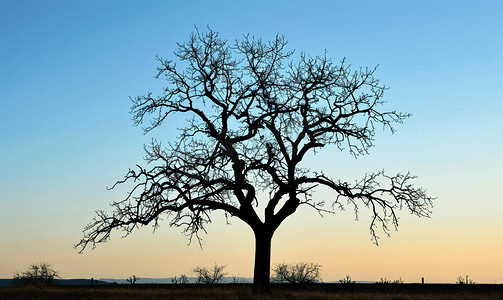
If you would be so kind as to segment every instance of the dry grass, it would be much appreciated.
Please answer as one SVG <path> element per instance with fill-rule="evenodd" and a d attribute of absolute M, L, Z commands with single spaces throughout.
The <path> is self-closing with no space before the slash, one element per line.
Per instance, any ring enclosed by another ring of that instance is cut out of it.
<path fill-rule="evenodd" d="M 207 286 L 198 286 L 172 287 L 161 285 L 157 286 L 153 285 L 146 286 L 138 285 L 134 286 L 118 285 L 116 286 L 28 286 L 0 287 L 0 300 L 21 299 L 37 299 L 41 300 L 52 299 L 75 299 L 140 300 L 174 299 L 181 300 L 232 300 L 270 300 L 274 299 L 295 300 L 319 300 L 336 299 L 349 300 L 355 299 L 368 300 L 372 299 L 415 300 L 437 299 L 450 300 L 499 299 L 503 299 L 503 293 L 500 289 L 485 291 L 469 291 L 461 289 L 457 291 L 431 292 L 408 292 L 404 291 L 394 292 L 364 291 L 358 291 L 358 288 L 351 290 L 342 290 L 325 291 L 316 289 L 306 290 L 298 290 L 273 288 L 273 296 L 255 296 L 250 293 L 251 285 L 222 285 L 213 287 Z"/>

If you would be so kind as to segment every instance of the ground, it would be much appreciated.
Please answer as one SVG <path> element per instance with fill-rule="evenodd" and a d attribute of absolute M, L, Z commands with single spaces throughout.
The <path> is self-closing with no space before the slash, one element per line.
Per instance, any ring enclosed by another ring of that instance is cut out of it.
<path fill-rule="evenodd" d="M 416 284 L 354 284 L 350 285 L 334 284 L 321 284 L 308 286 L 296 287 L 289 285 L 272 285 L 272 296 L 263 297 L 251 295 L 251 284 L 197 285 L 193 284 L 187 285 L 170 285 L 136 284 L 134 285 L 123 285 L 73 286 L 69 285 L 49 286 L 45 285 L 29 286 L 0 287 L 0 300 L 21 299 L 77 299 L 140 300 L 175 299 L 184 300 L 201 299 L 230 300 L 245 299 L 249 300 L 268 299 L 297 299 L 301 300 L 354 299 L 406 299 L 410 300 L 443 299 L 447 300 L 462 299 L 470 300 L 475 299 L 503 299 L 503 285 L 457 285 L 453 284 L 443 285 L 428 284 L 424 285 Z"/>

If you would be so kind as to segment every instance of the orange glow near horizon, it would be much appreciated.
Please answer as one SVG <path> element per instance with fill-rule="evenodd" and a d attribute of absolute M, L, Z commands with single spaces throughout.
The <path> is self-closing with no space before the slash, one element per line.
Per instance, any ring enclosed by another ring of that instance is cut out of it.
<path fill-rule="evenodd" d="M 280 227 L 273 238 L 272 266 L 280 262 L 293 263 L 303 261 L 323 264 L 322 276 L 325 282 L 335 281 L 349 275 L 356 281 L 377 281 L 384 277 L 390 280 L 401 279 L 408 283 L 420 282 L 423 276 L 427 283 L 454 283 L 459 276 L 467 276 L 479 283 L 503 283 L 503 276 L 495 276 L 502 268 L 500 254 L 503 244 L 502 240 L 494 242 L 493 237 L 501 232 L 501 226 L 480 232 L 475 239 L 472 230 L 451 220 L 421 219 L 407 218 L 403 220 L 399 231 L 391 233 L 391 238 L 382 237 L 378 247 L 371 243 L 367 224 L 362 220 L 354 222 L 347 211 L 335 216 L 320 217 L 313 211 L 294 216 Z M 68 248 L 76 241 L 64 240 L 49 241 L 35 240 L 20 243 L 7 243 L 12 249 L 7 253 L 19 253 L 5 257 L 11 272 L 23 270 L 33 262 L 44 261 L 50 263 L 65 278 L 127 278 L 133 274 L 142 278 L 168 278 L 185 274 L 190 277 L 192 268 L 196 266 L 211 266 L 215 263 L 227 265 L 228 276 L 253 277 L 254 244 L 252 232 L 240 220 L 230 219 L 232 225 L 226 227 L 221 219 L 209 227 L 209 233 L 203 237 L 203 250 L 195 243 L 187 247 L 188 239 L 175 228 L 161 228 L 154 235 L 146 228 L 124 239 L 120 239 L 118 231 L 107 244 L 98 245 L 95 250 L 87 249 L 82 255 L 77 255 L 77 250 Z M 462 239 L 464 235 L 472 236 L 470 243 Z M 51 255 L 40 255 L 50 249 L 55 249 Z M 459 228 L 457 236 L 448 225 Z M 26 262 L 24 257 L 31 257 L 32 261 Z M 495 216 L 492 224 L 499 224 Z M 337 222 L 337 216 L 344 219 Z"/>

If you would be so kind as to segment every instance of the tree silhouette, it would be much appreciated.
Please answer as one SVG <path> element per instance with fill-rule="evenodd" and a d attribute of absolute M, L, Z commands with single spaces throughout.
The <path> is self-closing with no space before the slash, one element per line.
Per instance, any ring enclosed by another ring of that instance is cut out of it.
<path fill-rule="evenodd" d="M 198 266 L 193 269 L 193 271 L 197 276 L 197 283 L 209 284 L 213 284 L 220 283 L 225 275 L 229 274 L 224 272 L 224 270 L 226 267 L 225 265 L 221 265 L 219 266 L 215 263 L 214 267 L 210 268 L 205 268 L 207 267 L 202 268 Z"/>
<path fill-rule="evenodd" d="M 40 283 L 45 283 L 52 284 L 55 279 L 60 277 L 59 272 L 52 269 L 51 265 L 44 262 L 39 264 L 40 265 L 35 264 L 31 264 L 29 268 L 25 271 L 20 273 L 15 271 L 14 278 L 15 283 L 29 284 Z"/>
<path fill-rule="evenodd" d="M 126 281 L 130 283 L 131 285 L 135 284 L 138 280 L 142 279 L 134 275 L 133 275 L 126 280 Z"/>
<path fill-rule="evenodd" d="M 331 178 L 321 171 L 312 171 L 301 164 L 307 155 L 315 154 L 317 149 L 328 146 L 348 151 L 353 156 L 365 155 L 374 144 L 375 127 L 381 126 L 394 132 L 393 123 L 400 123 L 410 115 L 393 111 L 385 112 L 379 110 L 386 87 L 373 77 L 375 69 L 360 69 L 353 72 L 343 59 L 340 64 L 333 63 L 326 55 L 313 57 L 301 53 L 297 63 L 292 60 L 293 52 L 285 51 L 286 40 L 278 34 L 273 41 L 267 42 L 246 35 L 232 44 L 220 38 L 217 33 L 209 29 L 207 33 L 194 32 L 187 43 L 179 44 L 175 55 L 181 62 L 181 69 L 172 61 L 156 57 L 160 64 L 156 78 L 165 76 L 168 85 L 160 96 L 154 97 L 151 93 L 131 99 L 134 125 L 149 123 L 144 129 L 145 133 L 152 131 L 174 115 L 184 115 L 187 119 L 187 125 L 178 129 L 179 137 L 165 147 L 155 140 L 146 147 L 146 162 L 155 165 L 148 170 L 138 165 L 113 186 L 130 181 L 136 183 L 126 199 L 112 203 L 114 210 L 112 216 L 100 210 L 92 222 L 85 227 L 83 239 L 76 245 L 83 251 L 89 243 L 94 245 L 109 240 L 112 229 L 123 229 L 126 236 L 139 226 L 150 224 L 157 228 L 162 217 L 169 220 L 169 225 L 183 227 L 191 242 L 210 221 L 210 214 L 217 210 L 224 211 L 226 216 L 239 218 L 252 228 L 256 240 L 253 293 L 269 293 L 271 241 L 275 230 L 303 204 L 321 213 L 351 205 L 357 214 L 361 204 L 373 212 L 370 230 L 374 243 L 378 243 L 377 226 L 381 227 L 385 234 L 389 233 L 388 224 L 399 226 L 395 211 L 405 207 L 417 216 L 429 216 L 433 198 L 427 196 L 422 188 L 416 188 L 409 182 L 416 177 L 408 173 L 388 176 L 383 171 L 365 175 L 363 179 L 353 184 Z M 317 186 L 329 187 L 334 193 L 332 209 L 326 209 L 323 202 L 314 200 L 312 193 Z M 256 197 L 262 191 L 267 192 L 268 197 Z M 383 180 L 389 183 L 384 188 Z"/>
<path fill-rule="evenodd" d="M 318 264 L 312 263 L 300 262 L 296 264 L 291 264 L 281 263 L 277 264 L 273 271 L 275 275 L 274 280 L 277 282 L 283 282 L 290 283 L 296 285 L 300 285 L 310 283 L 318 283 L 322 281 L 320 273 L 322 266 Z"/>

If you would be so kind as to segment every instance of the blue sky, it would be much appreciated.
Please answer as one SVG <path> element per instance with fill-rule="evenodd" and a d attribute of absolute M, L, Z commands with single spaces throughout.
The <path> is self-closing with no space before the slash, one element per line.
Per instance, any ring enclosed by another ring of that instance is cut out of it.
<path fill-rule="evenodd" d="M 217 263 L 228 264 L 231 275 L 252 276 L 253 236 L 236 219 L 230 227 L 217 222 L 211 226 L 202 252 L 197 245 L 186 246 L 187 240 L 177 229 L 167 227 L 153 235 L 148 228 L 122 241 L 118 232 L 109 243 L 80 255 L 71 247 L 81 238 L 81 231 L 99 209 L 108 209 L 108 204 L 123 197 L 128 188 L 111 191 L 105 190 L 137 164 L 143 164 L 143 145 L 153 138 L 166 142 L 175 138 L 175 128 L 184 118 L 169 120 L 162 129 L 143 135 L 141 128 L 132 127 L 129 97 L 160 91 L 165 82 L 153 78 L 156 72 L 156 55 L 172 59 L 177 42 L 186 42 L 195 25 L 202 30 L 209 26 L 231 42 L 247 33 L 268 40 L 280 32 L 289 42 L 288 48 L 314 55 L 328 54 L 335 62 L 345 58 L 354 68 L 380 65 L 375 76 L 391 89 L 385 93 L 386 108 L 414 114 L 393 134 L 379 132 L 370 156 L 354 159 L 346 153 L 330 149 L 308 161 L 312 169 L 324 168 L 335 177 L 350 181 L 384 168 L 391 173 L 409 171 L 419 176 L 416 183 L 438 198 L 431 220 L 417 220 L 404 213 L 400 229 L 378 247 L 371 245 L 367 218 L 355 223 L 351 210 L 318 219 L 312 211 L 301 212 L 277 231 L 273 246 L 273 263 L 309 260 L 325 265 L 325 280 L 337 280 L 349 274 L 356 280 L 377 280 L 386 276 L 419 281 L 422 275 L 438 282 L 454 282 L 459 275 L 472 275 L 477 282 L 503 282 L 503 257 L 497 250 L 503 246 L 503 200 L 500 189 L 502 179 L 503 95 L 503 4 L 499 1 L 102 1 L 4 1 L 0 2 L 0 144 L 0 277 L 5 278 L 37 261 L 50 262 L 66 278 L 129 277 L 135 269 L 140 277 L 168 277 L 190 272 L 191 266 Z M 354 253 L 343 261 L 327 254 L 337 251 Z M 392 257 L 398 250 L 408 254 L 398 260 Z M 131 260 L 133 270 L 120 264 L 125 259 Z M 422 260 L 425 252 L 439 260 Z"/>

